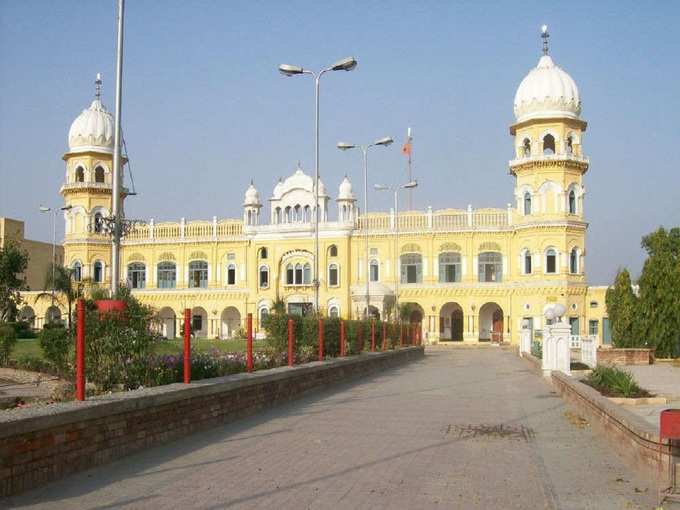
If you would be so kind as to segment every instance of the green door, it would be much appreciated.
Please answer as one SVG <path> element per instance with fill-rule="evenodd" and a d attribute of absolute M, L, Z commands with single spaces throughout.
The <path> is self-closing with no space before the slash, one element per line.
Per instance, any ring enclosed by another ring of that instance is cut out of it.
<path fill-rule="evenodd" d="M 610 323 L 608 318 L 603 318 L 603 323 L 602 332 L 603 336 L 602 338 L 603 344 L 607 345 L 611 345 L 611 334 Z"/>

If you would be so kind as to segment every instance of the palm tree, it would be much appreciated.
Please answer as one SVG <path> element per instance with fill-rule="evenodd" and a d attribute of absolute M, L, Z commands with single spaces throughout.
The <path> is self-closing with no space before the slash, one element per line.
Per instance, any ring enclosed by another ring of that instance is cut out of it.
<path fill-rule="evenodd" d="M 80 281 L 75 280 L 75 270 L 55 264 L 53 266 L 48 267 L 45 284 L 45 289 L 54 289 L 55 300 L 58 295 L 62 295 L 66 299 L 68 310 L 68 328 L 71 329 L 72 311 L 73 304 L 76 300 L 84 295 L 84 290 L 91 279 L 85 278 Z M 38 294 L 37 298 L 52 298 L 53 294 L 52 290 Z"/>

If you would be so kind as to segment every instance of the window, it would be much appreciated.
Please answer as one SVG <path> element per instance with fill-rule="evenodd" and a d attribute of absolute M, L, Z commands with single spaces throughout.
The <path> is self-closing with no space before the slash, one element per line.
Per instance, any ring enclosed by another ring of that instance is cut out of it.
<path fill-rule="evenodd" d="M 311 220 L 311 210 L 309 206 L 308 205 L 304 207 L 303 212 L 303 220 L 305 223 L 309 223 Z"/>
<path fill-rule="evenodd" d="M 528 157 L 531 156 L 531 143 L 529 139 L 525 138 L 523 141 L 523 153 L 524 157 Z"/>
<path fill-rule="evenodd" d="M 589 323 L 588 334 L 591 335 L 597 336 L 598 335 L 599 321 L 597 320 L 590 320 Z"/>
<path fill-rule="evenodd" d="M 460 254 L 451 252 L 444 252 L 439 255 L 439 283 L 448 283 L 459 282 L 461 278 L 461 258 Z"/>
<path fill-rule="evenodd" d="M 171 262 L 160 262 L 157 267 L 157 284 L 158 288 L 176 288 L 176 267 L 175 263 Z"/>
<path fill-rule="evenodd" d="M 502 282 L 502 257 L 501 253 L 493 252 L 484 252 L 479 254 L 478 263 L 478 280 L 481 282 Z"/>
<path fill-rule="evenodd" d="M 101 283 L 103 280 L 103 266 L 102 262 L 98 261 L 96 261 L 93 266 L 93 279 L 95 283 Z"/>
<path fill-rule="evenodd" d="M 550 155 L 555 154 L 555 139 L 552 134 L 547 134 L 543 139 L 543 155 Z"/>
<path fill-rule="evenodd" d="M 329 267 L 329 271 L 328 278 L 329 286 L 338 286 L 339 284 L 339 272 L 337 264 L 331 264 Z"/>
<path fill-rule="evenodd" d="M 401 283 L 422 283 L 422 258 L 420 254 L 410 253 L 412 254 L 405 254 L 401 256 Z"/>
<path fill-rule="evenodd" d="M 81 262 L 77 261 L 73 263 L 72 272 L 73 280 L 77 281 L 81 281 L 82 277 L 82 267 Z"/>
<path fill-rule="evenodd" d="M 607 345 L 611 345 L 612 341 L 611 338 L 611 330 L 610 325 L 609 318 L 606 317 L 602 319 L 602 340 L 603 344 Z"/>
<path fill-rule="evenodd" d="M 301 211 L 301 207 L 298 203 L 298 205 L 295 205 L 293 213 L 293 220 L 294 222 L 298 222 L 302 221 Z"/>
<path fill-rule="evenodd" d="M 598 302 L 596 301 L 591 301 L 590 304 L 590 308 L 597 308 L 598 306 Z"/>
<path fill-rule="evenodd" d="M 295 265 L 295 282 L 293 283 L 298 284 L 298 285 L 302 283 L 302 276 L 303 274 L 302 265 L 298 263 L 298 264 Z"/>
<path fill-rule="evenodd" d="M 531 274 L 532 272 L 532 258 L 531 253 L 527 250 L 525 250 L 524 255 L 524 274 Z"/>
<path fill-rule="evenodd" d="M 570 257 L 570 273 L 575 274 L 579 273 L 578 272 L 578 252 L 576 248 L 575 248 L 571 250 Z"/>
<path fill-rule="evenodd" d="M 278 224 L 281 223 L 281 209 L 282 208 L 278 207 L 275 209 L 274 216 L 274 223 Z"/>
<path fill-rule="evenodd" d="M 94 216 L 94 232 L 97 233 L 102 233 L 103 227 L 103 216 L 101 213 L 97 212 Z"/>
<path fill-rule="evenodd" d="M 259 314 L 260 328 L 264 327 L 262 326 L 265 321 L 268 317 L 269 316 L 269 312 L 268 308 L 264 307 L 260 309 Z"/>
<path fill-rule="evenodd" d="M 236 283 L 236 265 L 234 264 L 229 264 L 227 268 L 227 285 L 235 285 Z"/>
<path fill-rule="evenodd" d="M 557 255 L 555 250 L 551 248 L 547 250 L 546 255 L 546 273 L 552 274 L 556 273 L 557 259 Z"/>
<path fill-rule="evenodd" d="M 267 266 L 260 266 L 259 273 L 259 287 L 262 288 L 267 288 L 269 285 L 269 271 Z"/>
<path fill-rule="evenodd" d="M 566 152 L 568 155 L 572 155 L 573 153 L 573 139 L 572 135 L 569 135 L 566 140 Z"/>
<path fill-rule="evenodd" d="M 524 193 L 524 214 L 526 215 L 530 215 L 531 213 L 531 204 L 532 198 L 531 200 L 531 195 L 528 191 Z"/>
<path fill-rule="evenodd" d="M 105 181 L 105 173 L 103 168 L 99 166 L 95 168 L 95 182 L 98 183 L 104 183 Z"/>
<path fill-rule="evenodd" d="M 189 263 L 189 288 L 207 288 L 208 278 L 208 263 L 205 261 L 193 261 Z"/>
<path fill-rule="evenodd" d="M 201 314 L 197 314 L 192 316 L 192 323 L 191 327 L 193 332 L 195 333 L 201 331 L 203 327 L 203 318 Z"/>
<path fill-rule="evenodd" d="M 338 318 L 339 316 L 339 310 L 337 306 L 331 306 L 329 309 L 329 317 L 332 318 Z"/>
<path fill-rule="evenodd" d="M 574 190 L 569 191 L 568 200 L 568 209 L 570 214 L 576 214 L 576 199 Z"/>
<path fill-rule="evenodd" d="M 289 206 L 285 208 L 284 213 L 284 220 L 286 223 L 290 223 L 291 221 L 291 210 L 290 206 Z"/>
<path fill-rule="evenodd" d="M 289 285 L 293 285 L 294 283 L 294 268 L 292 264 L 288 264 L 286 268 L 286 284 Z"/>
<path fill-rule="evenodd" d="M 127 275 L 128 283 L 132 289 L 141 289 L 145 288 L 145 263 L 136 262 L 128 265 L 128 270 Z"/>
<path fill-rule="evenodd" d="M 329 248 L 329 257 L 337 257 L 338 253 L 338 250 L 336 245 L 331 245 Z"/>
<path fill-rule="evenodd" d="M 571 335 L 579 335 L 580 333 L 580 325 L 579 318 L 577 317 L 569 317 L 569 322 L 571 330 Z"/>
<path fill-rule="evenodd" d="M 81 167 L 77 167 L 75 173 L 75 181 L 78 182 L 84 182 L 84 169 Z"/>
<path fill-rule="evenodd" d="M 303 269 L 303 284 L 307 285 L 311 284 L 311 266 L 309 263 L 305 263 Z"/>
<path fill-rule="evenodd" d="M 267 249 L 266 247 L 262 247 L 260 250 L 260 258 L 262 259 L 266 259 L 268 258 L 268 254 Z"/>
<path fill-rule="evenodd" d="M 379 281 L 379 264 L 377 260 L 371 260 L 369 264 L 369 273 L 370 281 L 375 282 Z"/>

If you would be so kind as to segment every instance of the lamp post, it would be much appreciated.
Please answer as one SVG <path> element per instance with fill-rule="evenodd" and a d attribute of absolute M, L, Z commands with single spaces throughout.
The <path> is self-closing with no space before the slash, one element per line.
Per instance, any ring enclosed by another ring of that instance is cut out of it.
<path fill-rule="evenodd" d="M 52 223 L 53 230 L 52 253 L 52 265 L 51 269 L 52 273 L 52 306 L 54 306 L 55 296 L 55 277 L 56 255 L 56 218 L 58 210 L 50 207 L 40 205 L 39 209 L 41 213 L 46 213 L 53 212 Z M 72 209 L 73 206 L 69 205 L 70 206 L 61 207 L 59 210 L 63 211 Z"/>
<path fill-rule="evenodd" d="M 394 200 L 395 222 L 394 224 L 395 234 L 395 305 L 397 312 L 395 313 L 399 314 L 399 285 L 401 276 L 399 273 L 399 255 L 398 251 L 399 243 L 399 221 L 398 198 L 398 193 L 400 189 L 411 189 L 416 188 L 418 184 L 416 180 L 413 180 L 398 186 L 374 185 L 375 191 L 392 191 L 394 195 Z"/>
<path fill-rule="evenodd" d="M 357 65 L 357 60 L 353 57 L 347 57 L 326 68 L 318 72 L 312 71 L 299 66 L 284 64 L 279 66 L 280 73 L 288 77 L 297 75 L 308 74 L 313 76 L 315 80 L 315 187 L 315 219 L 314 223 L 315 229 L 314 285 L 315 289 L 315 311 L 318 315 L 319 309 L 319 200 L 319 96 L 319 87 L 321 76 L 329 71 L 352 71 Z"/>
<path fill-rule="evenodd" d="M 368 318 L 370 309 L 370 297 L 369 284 L 370 280 L 369 269 L 369 253 L 368 232 L 367 225 L 368 203 L 367 199 L 368 195 L 368 181 L 367 177 L 368 167 L 368 162 L 367 158 L 369 148 L 376 146 L 390 146 L 393 142 L 392 137 L 384 137 L 371 144 L 363 145 L 358 145 L 341 142 L 337 144 L 338 149 L 345 151 L 346 150 L 358 148 L 362 151 L 363 155 L 364 192 L 364 227 L 366 264 L 366 309 L 365 318 Z"/>
<path fill-rule="evenodd" d="M 111 270 L 111 297 L 115 299 L 118 292 L 120 281 L 120 265 L 121 221 L 123 217 L 121 201 L 122 185 L 121 160 L 121 119 L 122 97 L 123 62 L 124 20 L 124 8 L 125 0 L 118 0 L 117 27 L 116 66 L 115 97 L 114 128 L 113 169 L 112 204 L 112 215 L 114 219 L 112 235 Z"/>

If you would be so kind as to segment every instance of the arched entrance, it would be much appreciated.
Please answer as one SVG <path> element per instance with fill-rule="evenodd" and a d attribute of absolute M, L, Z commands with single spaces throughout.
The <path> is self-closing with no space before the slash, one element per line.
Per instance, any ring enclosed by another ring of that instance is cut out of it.
<path fill-rule="evenodd" d="M 196 307 L 192 309 L 192 330 L 194 337 L 198 338 L 203 336 L 203 338 L 207 337 L 208 331 L 208 317 L 207 313 L 204 308 L 200 307 Z"/>
<path fill-rule="evenodd" d="M 28 306 L 24 306 L 21 310 L 19 314 L 19 319 L 29 324 L 31 328 L 35 328 L 35 313 L 32 307 Z"/>
<path fill-rule="evenodd" d="M 168 339 L 172 339 L 176 337 L 175 325 L 176 323 L 176 316 L 175 311 L 168 307 L 165 307 L 160 310 L 158 315 L 160 326 L 160 334 L 164 337 Z"/>
<path fill-rule="evenodd" d="M 51 306 L 46 310 L 45 319 L 46 324 L 52 324 L 56 323 L 61 322 L 61 312 L 59 308 L 55 306 Z"/>
<path fill-rule="evenodd" d="M 482 341 L 503 342 L 504 315 L 500 306 L 495 303 L 486 303 L 480 308 L 479 317 L 479 340 Z"/>
<path fill-rule="evenodd" d="M 369 305 L 369 317 L 376 320 L 380 320 L 380 310 L 376 307 L 372 305 Z M 364 314 L 366 310 L 364 307 Z"/>
<path fill-rule="evenodd" d="M 239 330 L 241 326 L 241 316 L 239 311 L 234 307 L 228 307 L 221 313 L 221 326 L 220 337 L 223 339 L 233 338 Z"/>
<path fill-rule="evenodd" d="M 440 341 L 463 341 L 463 311 L 461 307 L 458 303 L 448 302 L 440 309 L 439 326 L 439 337 Z"/>

